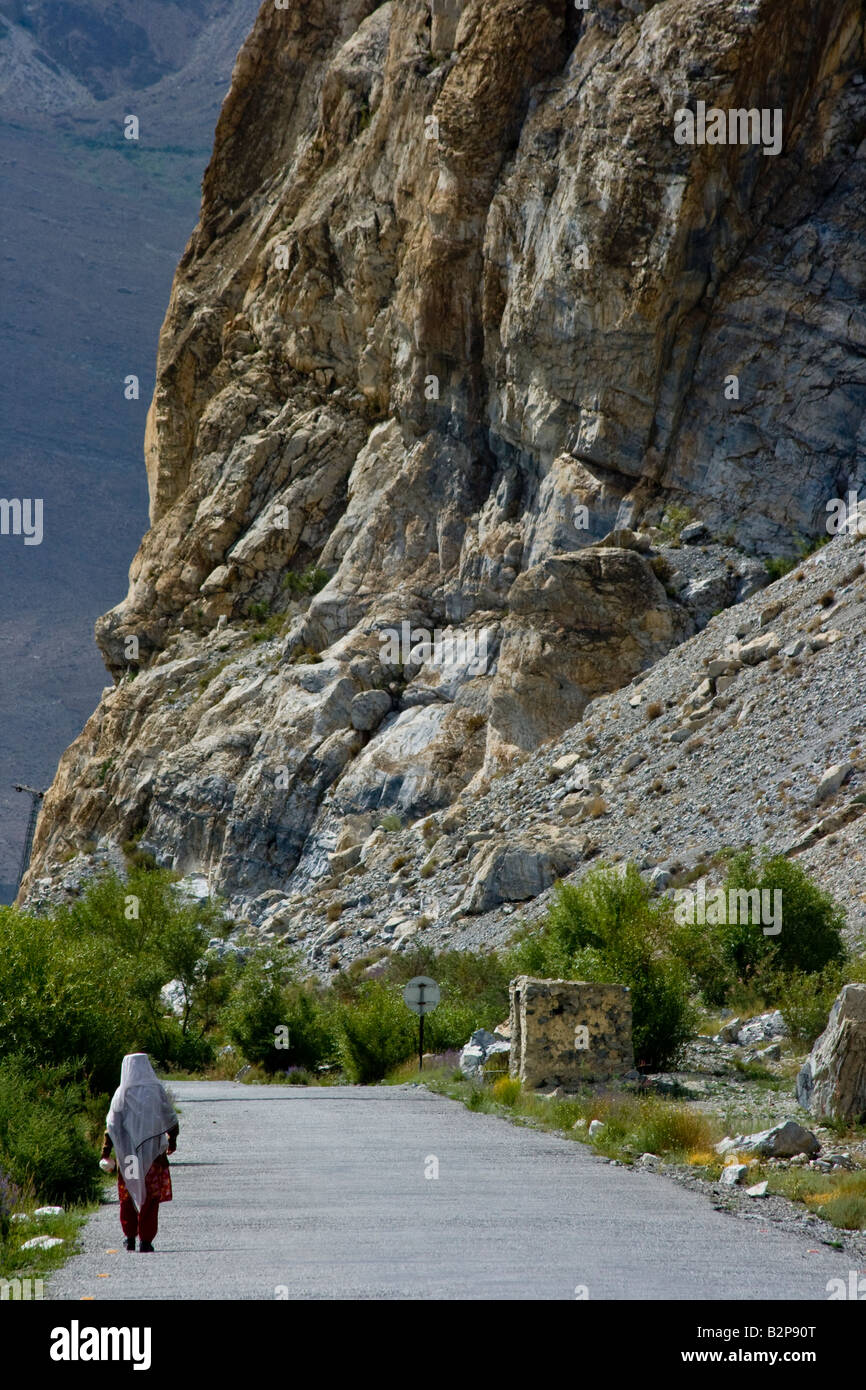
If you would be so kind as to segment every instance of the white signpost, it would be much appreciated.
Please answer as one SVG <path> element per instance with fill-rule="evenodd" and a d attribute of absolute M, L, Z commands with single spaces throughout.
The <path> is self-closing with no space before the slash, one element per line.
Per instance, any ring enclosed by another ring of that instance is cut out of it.
<path fill-rule="evenodd" d="M 404 986 L 403 997 L 407 1007 L 419 1016 L 419 1069 L 423 1069 L 423 1051 L 424 1017 L 436 1007 L 441 997 L 438 984 L 429 977 L 419 976 L 413 978 Z"/>

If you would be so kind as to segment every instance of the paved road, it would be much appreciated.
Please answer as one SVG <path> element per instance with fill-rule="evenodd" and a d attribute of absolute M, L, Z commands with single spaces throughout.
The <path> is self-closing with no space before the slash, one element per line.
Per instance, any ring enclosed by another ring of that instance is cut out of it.
<path fill-rule="evenodd" d="M 589 1299 L 827 1299 L 827 1279 L 847 1276 L 850 1259 L 825 1247 L 809 1254 L 809 1241 L 715 1211 L 707 1200 L 660 1176 L 612 1167 L 583 1146 L 481 1114 L 421 1089 L 264 1087 L 202 1082 L 173 1086 L 181 1112 L 180 1148 L 172 1161 L 174 1202 L 163 1207 L 154 1255 L 128 1254 L 123 1248 L 116 1205 L 102 1207 L 85 1228 L 82 1250 L 51 1281 L 45 1292 L 53 1299 L 473 1299 L 574 1299 L 577 1286 L 585 1286 Z M 431 1156 L 438 1159 L 439 1178 L 425 1178 Z"/>

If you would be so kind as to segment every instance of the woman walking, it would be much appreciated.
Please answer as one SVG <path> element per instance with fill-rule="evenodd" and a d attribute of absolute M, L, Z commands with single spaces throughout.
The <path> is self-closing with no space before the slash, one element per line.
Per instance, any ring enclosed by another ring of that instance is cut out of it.
<path fill-rule="evenodd" d="M 159 1203 L 172 1200 L 171 1180 L 167 1154 L 175 1153 L 179 1124 L 165 1088 L 157 1077 L 146 1053 L 134 1053 L 123 1057 L 120 1084 L 113 1097 L 107 1117 L 102 1159 L 108 1161 L 113 1146 L 117 1160 L 120 1219 L 128 1251 L 134 1251 L 136 1234 L 140 1239 L 140 1252 L 153 1252 L 153 1238 L 157 1234 Z"/>

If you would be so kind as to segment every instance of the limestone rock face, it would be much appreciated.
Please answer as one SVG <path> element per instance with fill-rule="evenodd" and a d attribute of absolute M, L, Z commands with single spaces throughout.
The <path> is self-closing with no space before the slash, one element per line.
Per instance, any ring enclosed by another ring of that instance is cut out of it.
<path fill-rule="evenodd" d="M 817 1040 L 797 1078 L 797 1100 L 816 1117 L 827 1116 L 857 1122 L 866 1114 L 866 985 L 848 984 L 841 991 L 833 1005 L 825 1031 Z"/>
<path fill-rule="evenodd" d="M 237 61 L 204 183 L 200 219 L 178 269 L 162 333 L 145 445 L 152 523 L 131 566 L 129 595 L 97 623 L 97 638 L 115 683 L 63 759 L 42 811 L 25 895 L 36 905 L 72 852 L 137 837 L 164 865 L 202 875 L 238 909 L 266 892 L 302 893 L 330 875 L 347 816 L 425 817 L 575 723 L 592 698 L 628 681 L 758 579 L 721 540 L 756 554 L 783 553 L 824 527 L 826 500 L 866 481 L 862 423 L 864 156 L 863 14 L 857 0 L 596 1 L 584 12 L 568 0 L 469 0 L 430 6 L 426 0 L 307 0 L 283 10 L 266 3 Z M 675 112 L 698 104 L 782 112 L 782 148 L 676 143 Z M 411 632 L 457 631 L 476 645 L 449 657 L 386 644 L 407 622 Z M 703 524 L 670 559 L 657 553 L 671 503 Z"/>

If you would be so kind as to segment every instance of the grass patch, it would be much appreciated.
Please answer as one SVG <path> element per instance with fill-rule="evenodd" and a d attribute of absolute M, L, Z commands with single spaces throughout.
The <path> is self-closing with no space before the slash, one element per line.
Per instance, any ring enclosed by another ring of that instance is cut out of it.
<path fill-rule="evenodd" d="M 96 1202 L 69 1207 L 61 1216 L 34 1217 L 35 1210 L 46 1203 L 28 1195 L 16 1202 L 12 1210 L 13 1215 L 28 1215 L 27 1222 L 9 1222 L 7 1238 L 0 1237 L 0 1279 L 43 1279 L 60 1267 L 76 1251 L 80 1232 L 85 1220 L 99 1207 Z M 61 1238 L 63 1244 L 47 1250 L 22 1248 L 26 1242 L 39 1235 Z"/>
<path fill-rule="evenodd" d="M 720 1169 L 721 1165 L 712 1148 L 724 1132 L 717 1119 L 685 1104 L 625 1092 L 605 1095 L 585 1091 L 571 1096 L 548 1099 L 541 1093 L 525 1089 L 516 1078 L 502 1077 L 487 1085 L 468 1080 L 458 1073 L 442 1075 L 402 1069 L 401 1080 L 423 1082 L 429 1089 L 466 1105 L 472 1111 L 496 1114 L 588 1143 L 605 1155 L 629 1163 L 646 1151 L 673 1162 L 690 1162 Z M 588 1125 L 598 1119 L 605 1126 L 591 1141 L 588 1136 Z"/>
<path fill-rule="evenodd" d="M 866 1230 L 866 1168 L 853 1172 L 826 1174 L 807 1169 L 768 1170 L 761 1173 L 768 1181 L 768 1190 L 807 1207 L 839 1229 Z"/>

